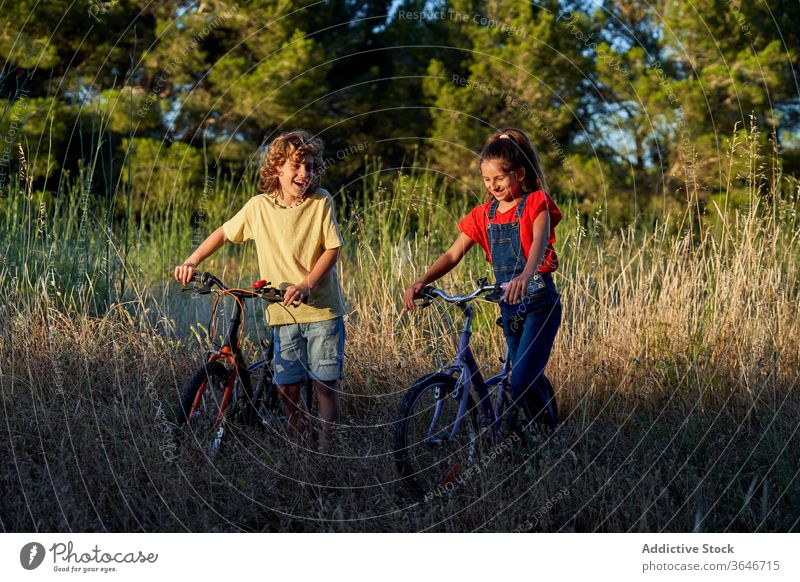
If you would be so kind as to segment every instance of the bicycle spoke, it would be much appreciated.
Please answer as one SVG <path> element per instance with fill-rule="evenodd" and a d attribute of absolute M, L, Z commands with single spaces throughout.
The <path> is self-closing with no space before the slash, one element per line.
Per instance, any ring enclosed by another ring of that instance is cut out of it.
<path fill-rule="evenodd" d="M 461 399 L 456 392 L 454 379 L 444 376 L 419 383 L 410 390 L 401 408 L 403 416 L 399 422 L 396 437 L 397 463 L 409 487 L 418 495 L 426 496 L 457 481 L 477 459 L 478 433 L 477 410 L 472 399 L 469 395 L 462 418 L 458 416 Z"/>

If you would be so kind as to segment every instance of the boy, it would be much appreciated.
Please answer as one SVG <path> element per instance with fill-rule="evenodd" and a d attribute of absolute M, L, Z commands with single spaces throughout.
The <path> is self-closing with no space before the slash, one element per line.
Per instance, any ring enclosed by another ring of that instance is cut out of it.
<path fill-rule="evenodd" d="M 210 235 L 175 271 L 175 278 L 185 284 L 190 280 L 198 265 L 226 242 L 240 243 L 250 239 L 255 240 L 261 277 L 286 291 L 283 304 L 270 304 L 267 310 L 269 324 L 274 327 L 275 355 L 275 380 L 290 426 L 301 436 L 307 428 L 307 413 L 300 397 L 301 389 L 309 376 L 319 401 L 319 414 L 322 426 L 318 444 L 320 450 L 327 450 L 330 442 L 332 425 L 339 420 L 338 382 L 343 376 L 345 306 L 335 265 L 343 240 L 335 218 L 332 198 L 328 192 L 319 188 L 323 143 L 302 130 L 283 134 L 272 142 L 259 172 L 261 194 L 251 198 L 237 214 Z"/>

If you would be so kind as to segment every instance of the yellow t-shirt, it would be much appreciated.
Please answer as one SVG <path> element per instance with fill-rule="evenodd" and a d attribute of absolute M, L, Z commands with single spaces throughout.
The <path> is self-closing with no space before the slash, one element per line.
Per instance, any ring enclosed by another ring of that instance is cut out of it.
<path fill-rule="evenodd" d="M 333 202 L 329 192 L 320 189 L 295 208 L 281 208 L 270 196 L 263 194 L 252 197 L 235 216 L 223 224 L 224 235 L 231 242 L 240 243 L 251 239 L 255 241 L 261 278 L 270 282 L 272 286 L 284 289 L 291 285 L 297 285 L 305 279 L 323 252 L 328 249 L 342 247 L 343 239 L 335 218 Z M 329 320 L 344 314 L 346 309 L 343 297 L 335 264 L 311 291 L 307 304 L 289 307 L 270 303 L 267 309 L 268 324 L 273 325 L 315 322 Z"/>

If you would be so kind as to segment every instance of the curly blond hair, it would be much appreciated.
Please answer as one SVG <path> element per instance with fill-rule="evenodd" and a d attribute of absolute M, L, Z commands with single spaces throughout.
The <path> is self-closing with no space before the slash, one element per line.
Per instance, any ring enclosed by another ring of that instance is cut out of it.
<path fill-rule="evenodd" d="M 305 130 L 297 130 L 279 135 L 270 145 L 259 170 L 259 182 L 258 187 L 260 191 L 276 198 L 280 190 L 279 177 L 280 169 L 289 158 L 296 163 L 302 164 L 306 156 L 311 156 L 313 161 L 312 179 L 306 192 L 311 193 L 315 192 L 320 185 L 324 146 L 321 139 L 313 137 Z"/>

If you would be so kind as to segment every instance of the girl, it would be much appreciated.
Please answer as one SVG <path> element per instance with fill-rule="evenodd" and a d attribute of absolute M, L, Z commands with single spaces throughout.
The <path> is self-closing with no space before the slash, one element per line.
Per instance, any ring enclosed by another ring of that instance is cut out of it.
<path fill-rule="evenodd" d="M 546 192 L 546 184 L 537 152 L 524 132 L 518 129 L 508 128 L 497 132 L 488 139 L 481 153 L 481 174 L 488 194 L 487 202 L 474 208 L 458 225 L 461 234 L 449 249 L 437 259 L 421 278 L 411 284 L 404 294 L 404 304 L 407 310 L 415 308 L 414 301 L 425 286 L 440 278 L 453 269 L 475 243 L 481 246 L 493 268 L 496 279 L 505 289 L 500 305 L 504 332 L 510 352 L 512 369 L 511 389 L 514 405 L 511 429 L 516 431 L 517 406 L 521 406 L 530 419 L 535 419 L 553 430 L 557 423 L 552 393 L 544 372 L 561 321 L 562 305 L 551 275 L 559 266 L 553 246 L 555 239 L 555 228 L 562 216 L 555 203 Z"/>

